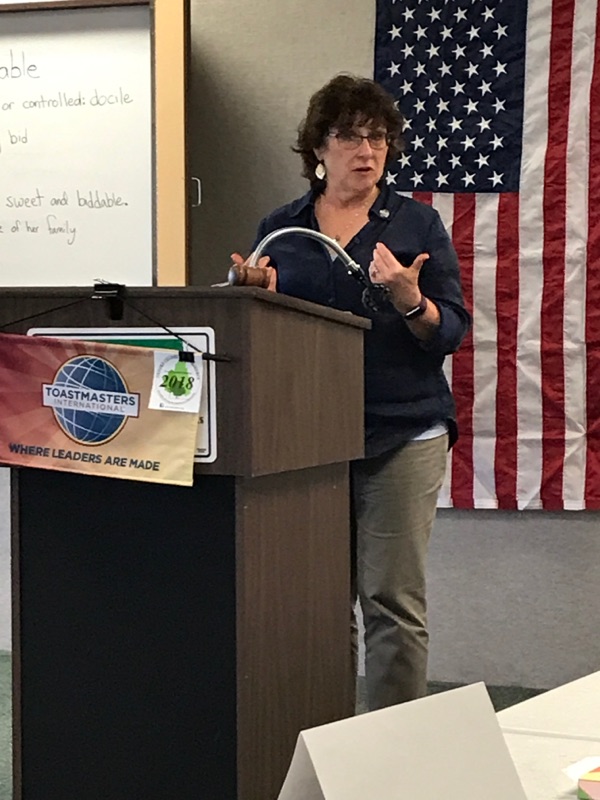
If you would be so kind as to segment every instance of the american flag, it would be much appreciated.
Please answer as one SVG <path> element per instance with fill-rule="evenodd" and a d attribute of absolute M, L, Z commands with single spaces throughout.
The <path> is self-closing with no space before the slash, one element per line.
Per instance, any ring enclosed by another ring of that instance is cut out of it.
<path fill-rule="evenodd" d="M 393 94 L 407 119 L 405 152 L 389 169 L 385 180 L 399 192 L 435 206 L 449 231 L 460 258 L 464 295 L 474 319 L 473 333 L 449 362 L 447 371 L 457 403 L 460 438 L 453 450 L 440 505 L 464 508 L 542 509 L 600 509 L 600 55 L 600 13 L 594 0 L 377 0 L 375 79 Z"/>

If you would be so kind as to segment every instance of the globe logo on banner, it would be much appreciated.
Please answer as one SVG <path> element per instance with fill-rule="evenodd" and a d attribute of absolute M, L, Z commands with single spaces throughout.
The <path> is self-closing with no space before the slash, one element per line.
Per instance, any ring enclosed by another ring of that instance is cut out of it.
<path fill-rule="evenodd" d="M 81 355 L 73 358 L 63 364 L 56 374 L 52 384 L 43 384 L 43 405 L 52 408 L 57 422 L 65 434 L 78 443 L 90 445 L 103 444 L 116 436 L 124 426 L 128 417 L 139 415 L 139 394 L 129 393 L 122 375 L 109 361 L 96 356 Z"/>

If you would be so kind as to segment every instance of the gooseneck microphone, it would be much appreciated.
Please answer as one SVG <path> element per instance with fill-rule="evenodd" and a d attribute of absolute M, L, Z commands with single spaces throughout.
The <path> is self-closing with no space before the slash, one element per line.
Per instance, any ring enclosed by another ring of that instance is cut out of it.
<path fill-rule="evenodd" d="M 318 231 L 298 226 L 292 226 L 278 229 L 268 234 L 261 240 L 252 254 L 249 261 L 249 266 L 254 267 L 256 266 L 260 257 L 268 245 L 274 240 L 282 236 L 290 234 L 296 234 L 319 241 L 323 245 L 332 249 L 340 258 L 347 269 L 349 274 L 357 273 L 364 277 L 362 269 L 348 254 L 340 245 L 338 241 Z"/>
<path fill-rule="evenodd" d="M 357 280 L 363 287 L 362 301 L 365 306 L 373 310 L 378 310 L 387 299 L 389 295 L 388 291 L 384 286 L 372 284 L 367 277 L 362 267 L 352 259 L 336 240 L 318 231 L 298 226 L 290 226 L 275 230 L 265 236 L 259 243 L 250 257 L 247 267 L 232 267 L 229 272 L 228 280 L 231 285 L 247 283 L 248 271 L 257 268 L 258 262 L 261 256 L 271 242 L 280 237 L 290 235 L 299 235 L 318 241 L 326 248 L 333 250 L 343 263 L 348 275 Z"/>

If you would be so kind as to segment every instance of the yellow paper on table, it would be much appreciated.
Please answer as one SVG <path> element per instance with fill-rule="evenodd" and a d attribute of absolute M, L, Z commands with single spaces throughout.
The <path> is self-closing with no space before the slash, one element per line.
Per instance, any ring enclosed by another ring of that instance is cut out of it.
<path fill-rule="evenodd" d="M 581 800 L 600 800 L 600 767 L 597 768 L 586 773 L 580 777 L 578 784 L 578 790 L 577 797 Z"/>

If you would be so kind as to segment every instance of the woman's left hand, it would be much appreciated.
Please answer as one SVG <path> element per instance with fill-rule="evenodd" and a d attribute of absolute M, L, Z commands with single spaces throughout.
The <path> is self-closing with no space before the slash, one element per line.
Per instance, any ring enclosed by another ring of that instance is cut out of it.
<path fill-rule="evenodd" d="M 430 257 L 426 252 L 418 255 L 410 266 L 406 267 L 401 264 L 383 243 L 378 242 L 373 252 L 373 257 L 369 267 L 369 277 L 374 284 L 381 284 L 387 287 L 391 294 L 393 303 L 400 312 L 405 313 L 418 305 L 421 299 L 421 292 L 419 288 L 419 273 L 424 263 Z"/>

